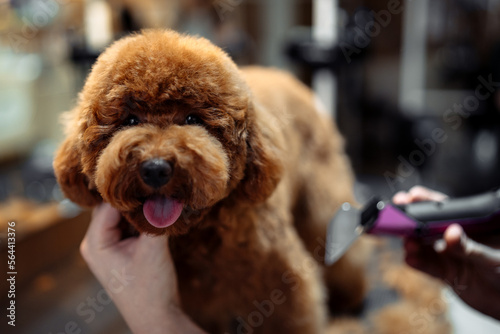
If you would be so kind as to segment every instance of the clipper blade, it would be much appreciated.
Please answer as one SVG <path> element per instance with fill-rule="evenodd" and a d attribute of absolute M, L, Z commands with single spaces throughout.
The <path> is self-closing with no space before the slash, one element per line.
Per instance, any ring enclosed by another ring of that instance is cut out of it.
<path fill-rule="evenodd" d="M 364 227 L 360 224 L 361 220 L 361 210 L 353 207 L 347 202 L 343 204 L 330 223 L 327 230 L 327 238 L 325 256 L 325 265 L 331 265 L 341 258 L 342 256 L 356 239 L 364 232 Z"/>

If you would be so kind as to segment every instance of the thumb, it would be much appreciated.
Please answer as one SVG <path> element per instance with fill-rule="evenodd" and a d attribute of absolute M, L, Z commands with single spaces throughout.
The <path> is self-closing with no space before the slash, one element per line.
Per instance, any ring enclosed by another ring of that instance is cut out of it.
<path fill-rule="evenodd" d="M 92 247 L 99 249 L 105 248 L 118 242 L 119 242 L 121 236 L 121 232 L 118 226 L 121 217 L 119 211 L 107 203 L 104 203 L 94 209 L 92 219 L 86 234 L 84 241 L 90 243 Z"/>
<path fill-rule="evenodd" d="M 168 236 L 162 235 L 157 236 L 144 233 L 139 236 L 137 243 L 137 251 L 139 256 L 154 257 L 162 257 L 169 262 L 172 262 L 172 260 L 169 248 L 169 240 Z"/>
<path fill-rule="evenodd" d="M 475 241 L 468 237 L 461 226 L 457 224 L 452 224 L 447 229 L 444 234 L 443 240 L 438 241 L 435 248 L 438 253 L 445 254 L 458 258 L 475 262 L 494 261 L 500 261 L 499 252 Z"/>

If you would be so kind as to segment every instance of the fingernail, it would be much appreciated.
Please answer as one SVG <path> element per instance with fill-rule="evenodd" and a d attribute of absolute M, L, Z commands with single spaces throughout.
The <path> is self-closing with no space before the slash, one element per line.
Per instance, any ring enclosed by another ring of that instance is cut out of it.
<path fill-rule="evenodd" d="M 435 241 L 433 245 L 434 250 L 439 253 L 444 251 L 446 248 L 446 243 L 444 239 L 439 239 Z"/>

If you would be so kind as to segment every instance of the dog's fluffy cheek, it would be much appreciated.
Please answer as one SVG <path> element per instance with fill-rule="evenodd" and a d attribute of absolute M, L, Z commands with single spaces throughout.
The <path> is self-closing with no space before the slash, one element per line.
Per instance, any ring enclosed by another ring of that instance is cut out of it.
<path fill-rule="evenodd" d="M 66 197 L 81 206 L 90 207 L 97 205 L 102 200 L 95 189 L 90 189 L 87 177 L 82 171 L 82 167 L 80 161 L 80 152 L 76 149 L 77 143 L 76 138 L 69 136 L 63 143 L 56 153 L 55 159 L 53 165 L 55 174 L 59 184 Z"/>
<path fill-rule="evenodd" d="M 191 181 L 192 194 L 188 204 L 195 208 L 201 208 L 211 206 L 226 196 L 228 192 L 227 188 L 229 177 L 228 159 L 221 145 L 217 142 L 208 139 L 205 141 L 192 141 L 186 145 L 191 154 L 177 154 L 177 161 L 178 167 L 187 174 L 186 176 L 190 177 Z"/>
<path fill-rule="evenodd" d="M 130 142 L 125 143 L 127 138 L 114 138 L 107 147 L 102 152 L 98 160 L 95 172 L 95 180 L 98 191 L 106 202 L 108 202 L 121 211 L 129 211 L 138 207 L 140 203 L 136 196 L 139 190 L 136 177 L 137 172 L 135 170 L 137 166 L 127 163 L 127 157 L 130 152 Z"/>

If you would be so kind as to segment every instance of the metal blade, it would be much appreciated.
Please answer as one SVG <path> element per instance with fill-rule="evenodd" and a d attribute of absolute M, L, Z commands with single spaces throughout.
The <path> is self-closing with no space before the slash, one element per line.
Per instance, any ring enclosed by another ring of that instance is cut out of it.
<path fill-rule="evenodd" d="M 354 208 L 347 202 L 341 205 L 341 207 L 328 226 L 325 257 L 325 265 L 331 265 L 340 259 L 354 241 L 363 233 L 364 229 L 361 223 L 361 210 Z"/>

